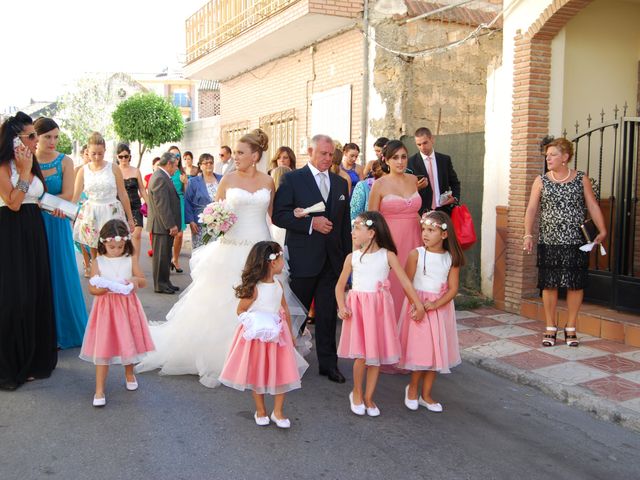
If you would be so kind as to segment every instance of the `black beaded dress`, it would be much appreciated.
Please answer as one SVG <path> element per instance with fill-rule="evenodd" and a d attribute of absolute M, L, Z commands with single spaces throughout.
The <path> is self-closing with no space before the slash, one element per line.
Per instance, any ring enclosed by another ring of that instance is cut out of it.
<path fill-rule="evenodd" d="M 579 227 L 585 221 L 586 210 L 583 182 L 584 172 L 577 171 L 575 178 L 565 183 L 558 183 L 551 180 L 545 174 L 542 178 L 541 208 L 539 241 L 537 250 L 538 288 L 543 289 L 564 287 L 577 290 L 583 289 L 586 285 L 589 254 L 578 249 L 585 242 Z"/>

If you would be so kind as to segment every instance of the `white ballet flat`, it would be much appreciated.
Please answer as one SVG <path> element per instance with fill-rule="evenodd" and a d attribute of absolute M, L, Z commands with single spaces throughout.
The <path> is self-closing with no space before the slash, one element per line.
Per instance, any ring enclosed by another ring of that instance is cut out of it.
<path fill-rule="evenodd" d="M 270 421 L 268 416 L 265 416 L 259 417 L 255 411 L 254 416 L 255 421 L 258 426 L 265 426 L 269 425 Z"/>
<path fill-rule="evenodd" d="M 375 417 L 380 416 L 380 411 L 378 407 L 376 406 L 372 407 L 366 407 L 366 414 L 371 417 Z"/>
<path fill-rule="evenodd" d="M 106 396 L 101 397 L 99 398 L 94 396 L 93 401 L 93 406 L 96 407 L 104 407 L 106 404 Z"/>
<path fill-rule="evenodd" d="M 365 407 L 364 403 L 358 405 L 354 404 L 353 399 L 353 392 L 350 392 L 349 396 L 350 406 L 351 411 L 355 414 L 361 416 L 365 415 Z"/>
<path fill-rule="evenodd" d="M 420 396 L 418 400 L 419 405 L 424 407 L 428 409 L 429 411 L 438 413 L 443 411 L 443 406 L 439 403 L 430 404 L 423 400 Z"/>
<path fill-rule="evenodd" d="M 288 418 L 282 419 L 277 418 L 273 412 L 272 413 L 270 417 L 272 421 L 275 423 L 278 428 L 288 429 L 291 426 L 290 421 Z"/>
<path fill-rule="evenodd" d="M 408 384 L 405 388 L 405 392 L 404 403 L 406 407 L 410 410 L 414 411 L 418 410 L 419 406 L 418 399 L 409 399 L 408 396 L 409 385 Z"/>
<path fill-rule="evenodd" d="M 135 380 L 132 382 L 126 381 L 126 390 L 130 391 L 134 391 L 138 389 L 138 384 L 137 380 Z"/>

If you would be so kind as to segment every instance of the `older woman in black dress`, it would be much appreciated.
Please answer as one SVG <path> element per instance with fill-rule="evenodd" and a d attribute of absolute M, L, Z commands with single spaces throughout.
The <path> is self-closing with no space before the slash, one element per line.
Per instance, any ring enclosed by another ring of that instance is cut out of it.
<path fill-rule="evenodd" d="M 537 256 L 538 276 L 538 288 L 541 288 L 546 320 L 546 328 L 542 342 L 543 346 L 555 346 L 557 331 L 557 321 L 556 310 L 559 288 L 566 288 L 568 313 L 567 324 L 564 331 L 566 345 L 577 347 L 579 343 L 576 334 L 576 323 L 578 312 L 583 300 L 583 290 L 587 282 L 588 254 L 578 248 L 586 242 L 581 233 L 580 225 L 584 222 L 587 209 L 599 231 L 594 241 L 599 244 L 607 237 L 605 223 L 590 182 L 584 172 L 570 169 L 568 165 L 573 155 L 573 144 L 562 137 L 549 143 L 545 148 L 548 171 L 545 175 L 537 177 L 533 184 L 530 198 L 525 215 L 525 234 L 523 238 L 523 250 L 530 254 L 533 249 L 533 230 L 536 213 L 540 205 L 540 222 Z"/>
<path fill-rule="evenodd" d="M 19 111 L 0 126 L 0 251 L 4 252 L 0 272 L 0 389 L 13 390 L 28 380 L 49 377 L 57 363 L 57 347 L 47 240 L 44 224 L 38 202 L 45 189 L 43 176 L 33 154 L 36 150 L 38 139 L 31 117 Z"/>

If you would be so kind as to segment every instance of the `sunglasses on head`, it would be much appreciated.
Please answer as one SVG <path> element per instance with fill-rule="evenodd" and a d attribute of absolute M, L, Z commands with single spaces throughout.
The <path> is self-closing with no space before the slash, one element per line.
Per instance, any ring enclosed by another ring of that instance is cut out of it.
<path fill-rule="evenodd" d="M 119 159 L 129 159 L 131 156 L 128 154 L 121 154 L 116 157 Z"/>
<path fill-rule="evenodd" d="M 33 133 L 25 134 L 18 134 L 18 137 L 26 137 L 30 140 L 35 140 L 38 136 L 36 132 L 31 132 Z"/>

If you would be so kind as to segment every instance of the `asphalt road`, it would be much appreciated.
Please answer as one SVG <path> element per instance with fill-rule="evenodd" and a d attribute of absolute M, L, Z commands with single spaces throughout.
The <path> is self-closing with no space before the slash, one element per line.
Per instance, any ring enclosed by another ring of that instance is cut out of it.
<path fill-rule="evenodd" d="M 136 393 L 125 391 L 122 367 L 112 367 L 107 388 L 108 405 L 102 410 L 91 407 L 94 384 L 93 366 L 78 359 L 78 349 L 61 351 L 58 367 L 50 379 L 29 383 L 15 392 L 0 392 L 0 480 L 52 478 L 69 479 L 274 479 L 519 479 L 636 479 L 640 470 L 640 435 L 594 418 L 587 413 L 558 402 L 529 387 L 520 386 L 470 365 L 458 366 L 451 375 L 438 377 L 434 393 L 446 409 L 441 415 L 424 410 L 409 412 L 402 403 L 406 376 L 381 375 L 376 400 L 383 414 L 379 418 L 357 417 L 350 412 L 348 402 L 350 362 L 341 360 L 340 367 L 348 378 L 347 385 L 335 385 L 317 374 L 317 364 L 312 353 L 302 389 L 288 395 L 285 407 L 293 425 L 289 431 L 254 425 L 252 395 L 227 388 L 206 389 L 193 376 L 161 377 L 154 372 L 137 376 L 141 387 Z M 160 319 L 178 297 L 154 294 L 150 287 L 139 295 L 150 319 Z M 173 276 L 174 283 L 183 287 L 189 283 L 187 274 Z M 148 273 L 151 264 L 145 256 L 143 266 Z"/>

